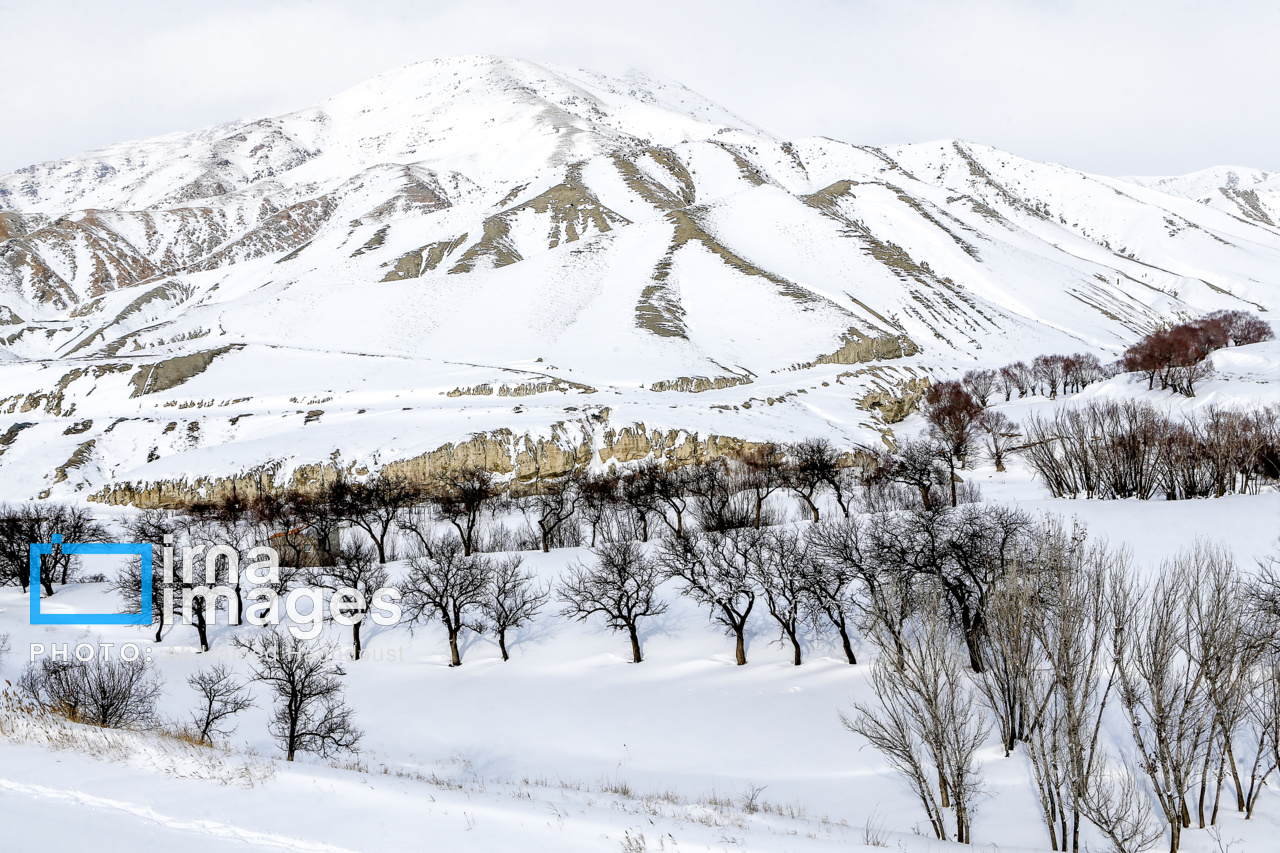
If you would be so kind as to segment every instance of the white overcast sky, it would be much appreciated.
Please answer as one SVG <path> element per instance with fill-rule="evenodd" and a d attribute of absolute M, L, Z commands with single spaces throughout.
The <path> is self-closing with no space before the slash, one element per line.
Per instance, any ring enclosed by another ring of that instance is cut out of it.
<path fill-rule="evenodd" d="M 1280 170 L 1276 84 L 1280 71 L 1280 2 L 1152 0 L 659 0 L 548 2 L 538 0 L 294 1 L 0 0 L 0 172 L 121 141 L 302 108 L 377 74 L 416 61 L 458 54 L 499 54 L 614 73 L 636 68 L 672 78 L 781 136 L 823 135 L 873 146 L 956 137 L 1001 147 L 1024 156 L 1106 174 L 1172 174 L 1225 163 Z"/>

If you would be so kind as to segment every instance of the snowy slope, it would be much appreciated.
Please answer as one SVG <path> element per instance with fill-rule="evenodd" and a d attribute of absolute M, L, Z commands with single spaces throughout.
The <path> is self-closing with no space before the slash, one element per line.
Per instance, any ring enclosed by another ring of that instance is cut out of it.
<path fill-rule="evenodd" d="M 1280 225 L 1280 173 L 1245 167 L 1219 166 L 1180 176 L 1162 177 L 1129 177 L 1124 180 L 1166 193 L 1187 198 L 1250 220 L 1274 227 Z"/>
<path fill-rule="evenodd" d="M 1091 351 L 1110 358 L 1155 321 L 1222 308 L 1267 311 L 1280 304 L 1280 232 L 1261 220 L 1197 202 L 1175 187 L 1147 186 L 1035 163 L 971 143 L 945 142 L 878 150 L 825 139 L 781 140 L 673 83 L 641 75 L 620 79 L 504 58 L 462 57 L 409 66 L 289 115 L 130 143 L 0 176 L 0 410 L 0 488 L 15 497 L 97 491 L 110 482 L 146 483 L 272 468 L 280 474 L 337 459 L 357 470 L 499 429 L 540 436 L 575 428 L 599 451 L 602 431 L 627 427 L 759 439 L 832 431 L 846 441 L 872 441 L 884 427 L 860 401 L 925 374 L 1061 351 Z"/>

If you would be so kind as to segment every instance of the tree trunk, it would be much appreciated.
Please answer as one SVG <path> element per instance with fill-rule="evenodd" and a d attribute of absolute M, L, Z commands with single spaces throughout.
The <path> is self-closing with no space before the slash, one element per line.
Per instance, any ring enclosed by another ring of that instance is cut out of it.
<path fill-rule="evenodd" d="M 1225 740 L 1225 752 L 1226 758 L 1231 770 L 1234 785 L 1236 790 L 1238 812 L 1245 812 L 1245 800 L 1243 787 L 1240 780 L 1234 757 L 1231 739 L 1229 733 Z"/>
<path fill-rule="evenodd" d="M 812 519 L 815 524 L 820 522 L 820 514 L 819 509 L 815 502 L 809 496 L 802 496 L 812 513 L 813 518 Z"/>
<path fill-rule="evenodd" d="M 802 650 L 796 634 L 794 630 L 788 630 L 788 636 L 793 647 L 794 655 L 793 663 L 796 667 L 802 665 Z"/>
<path fill-rule="evenodd" d="M 633 656 L 633 663 L 639 663 L 643 661 L 641 648 L 636 627 L 634 623 L 628 625 L 628 628 Z"/>
<path fill-rule="evenodd" d="M 747 661 L 745 650 L 745 640 L 743 628 L 735 628 L 736 648 L 736 664 L 740 666 L 746 665 Z"/>
<path fill-rule="evenodd" d="M 499 628 L 498 633 L 498 638 L 502 659 L 504 662 L 509 660 L 509 656 L 505 641 L 505 628 Z"/>
<path fill-rule="evenodd" d="M 850 665 L 856 665 L 857 661 L 853 651 L 847 629 L 842 619 L 837 625 L 841 640 L 844 652 Z"/>
<path fill-rule="evenodd" d="M 352 626 L 353 634 L 353 644 L 354 660 L 361 660 L 362 649 L 361 638 L 361 629 L 362 621 L 358 621 Z"/>
<path fill-rule="evenodd" d="M 449 639 L 451 655 L 451 662 L 450 666 L 457 667 L 461 665 L 461 660 L 458 642 L 458 636 L 459 630 L 451 630 L 449 633 Z"/>
<path fill-rule="evenodd" d="M 204 612 L 204 602 L 201 598 L 198 603 L 193 600 L 191 609 L 194 611 L 194 619 L 199 641 L 202 651 L 207 652 L 210 650 L 207 635 L 207 624 Z"/>

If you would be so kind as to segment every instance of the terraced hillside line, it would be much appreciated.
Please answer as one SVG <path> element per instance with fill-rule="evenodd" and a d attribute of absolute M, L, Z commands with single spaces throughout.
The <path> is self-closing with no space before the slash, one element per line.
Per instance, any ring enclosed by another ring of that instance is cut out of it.
<path fill-rule="evenodd" d="M 483 224 L 483 233 L 479 240 L 466 250 L 455 265 L 447 272 L 451 274 L 472 272 L 483 259 L 490 259 L 492 268 L 497 268 L 517 263 L 524 259 L 509 237 L 509 222 L 500 216 L 487 218 Z"/>
<path fill-rule="evenodd" d="M 977 341 L 960 326 L 961 322 L 972 332 L 980 332 L 984 324 L 993 329 L 999 328 L 995 318 L 987 315 L 968 292 L 949 278 L 935 273 L 926 262 L 917 262 L 900 246 L 890 241 L 881 240 L 862 222 L 844 214 L 838 207 L 838 199 L 856 184 L 850 181 L 839 181 L 820 191 L 801 199 L 844 226 L 842 235 L 862 242 L 862 251 L 883 265 L 900 281 L 917 286 L 909 288 L 908 294 L 920 307 L 908 305 L 904 308 L 928 327 L 938 339 L 955 346 L 937 327 L 950 324 L 967 337 L 970 345 L 976 345 Z M 925 314 L 932 316 L 931 322 Z"/>
<path fill-rule="evenodd" d="M 692 177 L 676 155 L 668 149 L 654 146 L 649 146 L 629 151 L 617 151 L 609 156 L 628 188 L 653 206 L 665 210 L 674 210 L 693 204 L 696 200 L 696 188 Z M 636 162 L 645 155 L 649 156 L 673 178 L 678 188 L 674 191 L 645 172 Z"/>
<path fill-rule="evenodd" d="M 853 318 L 848 310 L 794 282 L 759 267 L 735 253 L 725 246 L 698 221 L 696 209 L 669 211 L 664 217 L 673 225 L 673 237 L 663 257 L 655 267 L 651 284 L 643 290 L 635 310 L 636 323 L 640 327 L 661 336 L 687 338 L 687 331 L 683 319 L 685 313 L 680 301 L 678 290 L 670 282 L 670 274 L 676 252 L 690 243 L 696 243 L 709 251 L 727 265 L 742 274 L 762 278 L 774 285 L 781 293 L 807 305 L 822 305 L 836 310 Z"/>
<path fill-rule="evenodd" d="M 748 370 L 745 375 L 736 375 L 709 377 L 704 376 L 680 377 L 670 380 L 661 380 L 653 383 L 649 386 L 649 390 L 656 392 L 674 391 L 688 393 L 698 393 L 753 383 L 753 375 Z"/>
<path fill-rule="evenodd" d="M 812 194 L 799 197 L 803 202 L 845 225 L 857 227 L 870 236 L 869 228 L 844 215 L 839 206 L 839 200 L 845 197 L 854 198 L 853 186 L 880 186 L 894 193 L 899 202 L 905 205 L 930 224 L 945 234 L 973 259 L 982 262 L 981 254 L 976 246 L 956 232 L 962 231 L 982 240 L 986 239 L 983 235 L 946 210 L 916 198 L 897 185 L 883 181 L 860 182 L 849 180 L 840 180 Z M 944 218 L 950 225 L 943 223 Z"/>
<path fill-rule="evenodd" d="M 755 186 L 760 186 L 773 183 L 753 164 L 743 156 L 731 145 L 720 140 L 707 140 L 712 144 L 724 151 L 732 158 L 742 178 Z"/>
<path fill-rule="evenodd" d="M 232 344 L 217 349 L 201 351 L 142 366 L 130 380 L 135 390 L 130 394 L 131 398 L 171 389 L 202 373 L 219 357 L 229 352 L 243 348 L 243 344 Z"/>
<path fill-rule="evenodd" d="M 494 268 L 516 263 L 523 259 L 509 237 L 511 221 L 526 211 L 547 218 L 547 249 L 553 249 L 565 243 L 577 241 L 591 232 L 606 233 L 616 227 L 630 224 L 630 220 L 603 205 L 593 191 L 583 183 L 581 175 L 582 163 L 568 167 L 563 181 L 534 197 L 485 220 L 482 237 L 464 253 L 449 274 L 471 272 L 482 258 L 492 258 Z"/>
<path fill-rule="evenodd" d="M 1240 189 L 1236 187 L 1219 187 L 1219 192 L 1236 206 L 1246 218 L 1275 228 L 1277 224 L 1266 211 L 1254 190 L 1250 189 Z"/>
<path fill-rule="evenodd" d="M 836 364 L 849 365 L 877 361 L 898 359 L 919 353 L 919 347 L 905 334 L 889 336 L 868 336 L 851 326 L 841 336 L 842 346 L 831 353 L 821 355 L 812 361 L 791 366 L 790 370 L 802 370 L 825 364 Z"/>
<path fill-rule="evenodd" d="M 278 252 L 295 250 L 310 240 L 337 208 L 337 201 L 330 193 L 288 207 L 266 218 L 259 225 L 206 258 L 187 267 L 186 272 L 206 271 L 261 257 Z"/>
<path fill-rule="evenodd" d="M 467 232 L 450 240 L 428 244 L 405 254 L 395 261 L 391 269 L 381 281 L 388 282 L 406 280 L 419 277 L 426 272 L 434 270 L 457 251 L 464 244 L 468 237 Z"/>

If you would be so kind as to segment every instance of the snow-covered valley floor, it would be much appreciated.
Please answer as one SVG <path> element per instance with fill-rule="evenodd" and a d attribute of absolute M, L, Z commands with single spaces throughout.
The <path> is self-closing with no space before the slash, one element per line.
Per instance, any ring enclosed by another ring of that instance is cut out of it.
<path fill-rule="evenodd" d="M 444 633 L 436 626 L 377 628 L 366 635 L 366 659 L 347 665 L 346 695 L 365 734 L 361 754 L 336 766 L 305 759 L 288 765 L 266 734 L 266 702 L 244 714 L 227 750 L 207 750 L 155 735 L 81 730 L 73 738 L 34 735 L 10 714 L 0 726 L 0 806 L 9 850 L 70 849 L 73 845 L 111 851 L 170 841 L 188 850 L 251 848 L 294 850 L 855 850 L 876 837 L 892 848 L 914 851 L 952 849 L 933 838 L 910 791 L 879 754 L 842 727 L 838 713 L 870 698 L 866 644 L 857 645 L 861 665 L 849 667 L 829 640 L 810 638 L 803 666 L 794 667 L 764 613 L 753 616 L 747 667 L 734 666 L 731 641 L 668 585 L 671 609 L 643 634 L 645 663 L 630 664 L 625 636 L 556 616 L 554 606 L 512 639 L 512 659 L 504 664 L 491 638 L 467 633 L 463 667 L 449 668 Z M 1144 570 L 1202 536 L 1227 542 L 1246 566 L 1258 556 L 1280 553 L 1280 493 L 1183 502 L 1050 500 L 1016 463 L 1006 475 L 984 468 L 969 473 L 987 498 L 1084 521 L 1092 535 L 1128 547 Z M 1024 755 L 1005 758 L 994 737 L 979 756 L 986 785 L 973 822 L 974 845 L 987 850 L 1049 850 Z M 148 642 L 147 629 L 30 626 L 25 595 L 8 586 L 0 590 L 0 633 L 9 633 L 13 649 L 0 674 L 15 680 L 33 642 Z M 151 652 L 166 680 L 164 715 L 177 719 L 193 705 L 185 675 L 229 653 L 227 627 L 219 626 L 209 655 L 196 655 L 193 628 L 173 627 Z M 1280 828 L 1280 797 L 1266 791 L 1252 822 L 1227 809 L 1219 827 L 1222 844 L 1242 839 L 1232 850 L 1265 850 Z M 584 551 L 525 552 L 525 563 L 550 581 Z M 96 584 L 66 587 L 63 607 L 87 607 L 106 593 Z M 1185 833 L 1183 850 L 1218 851 L 1210 830 Z M 1120 743 L 1126 734 L 1120 717 L 1108 718 L 1107 736 Z M 1089 849 L 1106 849 L 1101 839 L 1089 837 Z"/>

